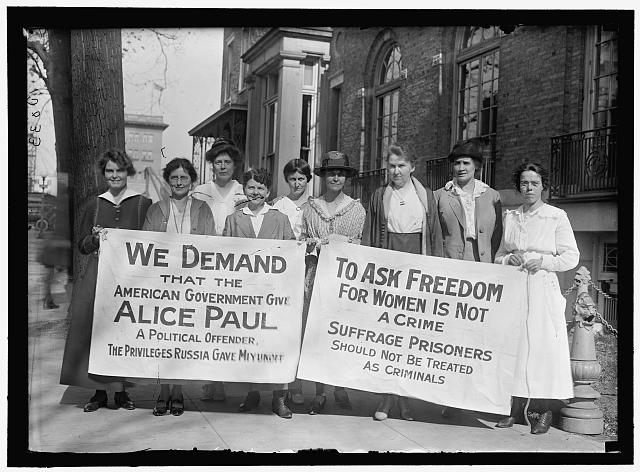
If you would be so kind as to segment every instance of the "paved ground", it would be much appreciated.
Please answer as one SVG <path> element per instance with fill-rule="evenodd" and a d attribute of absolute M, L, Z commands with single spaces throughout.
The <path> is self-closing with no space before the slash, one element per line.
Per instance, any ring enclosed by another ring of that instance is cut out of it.
<path fill-rule="evenodd" d="M 493 428 L 498 416 L 464 410 L 451 419 L 441 419 L 438 406 L 411 399 L 412 409 L 417 421 L 411 422 L 391 418 L 383 422 L 374 421 L 371 416 L 378 402 L 377 394 L 348 390 L 355 409 L 349 411 L 338 408 L 329 393 L 326 411 L 323 415 L 309 416 L 303 407 L 295 407 L 293 419 L 285 420 L 271 414 L 269 392 L 264 392 L 261 407 L 252 413 L 237 413 L 236 409 L 245 392 L 231 385 L 227 387 L 228 399 L 223 403 L 204 402 L 199 399 L 201 391 L 198 384 L 186 386 L 184 390 L 186 412 L 180 417 L 153 417 L 152 408 L 159 391 L 159 386 L 142 386 L 130 389 L 132 398 L 136 401 L 137 410 L 129 411 L 104 408 L 92 413 L 84 413 L 82 407 L 93 392 L 80 388 L 64 386 L 58 383 L 65 337 L 68 296 L 60 284 L 54 284 L 54 298 L 61 308 L 54 310 L 43 310 L 42 305 L 43 268 L 35 260 L 40 242 L 32 231 L 29 236 L 29 414 L 30 450 L 46 452 L 120 452 L 175 449 L 186 450 L 208 450 L 223 449 L 250 451 L 289 451 L 324 448 L 345 451 L 488 452 L 604 452 L 604 443 L 589 437 L 571 434 L 553 428 L 543 436 L 532 436 L 526 426 L 517 425 L 510 429 Z M 304 381 L 303 388 L 308 405 L 313 395 L 313 383 Z M 109 391 L 110 407 L 114 397 Z"/>

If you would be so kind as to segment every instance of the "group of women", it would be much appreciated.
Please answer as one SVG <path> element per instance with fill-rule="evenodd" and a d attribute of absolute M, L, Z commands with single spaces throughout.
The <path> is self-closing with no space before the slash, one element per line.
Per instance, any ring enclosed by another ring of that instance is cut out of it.
<path fill-rule="evenodd" d="M 553 419 L 548 400 L 573 397 L 567 337 L 564 320 L 564 302 L 555 273 L 576 267 L 579 255 L 573 233 L 565 212 L 542 202 L 542 193 L 548 186 L 548 174 L 540 164 L 526 162 L 514 169 L 513 183 L 525 203 L 513 210 L 502 211 L 500 194 L 475 177 L 483 164 L 482 148 L 474 139 L 457 144 L 449 155 L 454 178 L 434 193 L 414 178 L 415 157 L 398 145 L 390 146 L 386 158 L 388 183 L 374 191 L 367 209 L 343 192 L 347 179 L 357 174 L 344 153 L 330 150 L 312 172 L 323 180 L 324 193 L 318 198 L 310 197 L 307 186 L 313 175 L 306 161 L 294 158 L 282 169 L 290 192 L 269 202 L 272 175 L 263 169 L 245 171 L 241 184 L 232 178 L 241 161 L 241 153 L 232 141 L 217 140 L 205 156 L 213 166 L 214 180 L 193 188 L 198 176 L 190 161 L 178 158 L 167 163 L 162 175 L 171 188 L 171 197 L 155 203 L 127 188 L 127 176 L 134 173 L 132 162 L 124 152 L 111 150 L 102 155 L 97 166 L 109 185 L 107 191 L 88 203 L 81 226 L 80 251 L 88 256 L 88 264 L 71 303 L 71 323 L 66 343 L 60 383 L 97 389 L 83 409 L 89 413 L 107 404 L 107 388 L 113 389 L 115 407 L 136 408 L 124 387 L 133 383 L 144 383 L 146 379 L 130 379 L 99 376 L 87 373 L 95 292 L 100 229 L 106 227 L 189 234 L 221 235 L 231 237 L 302 240 L 307 246 L 302 337 L 306 324 L 319 252 L 333 240 L 397 251 L 485 263 L 498 263 L 520 267 L 527 275 L 527 311 L 522 333 L 512 333 L 520 339 L 510 416 L 499 421 L 496 427 L 510 427 L 523 422 L 525 405 L 531 398 L 542 400 L 538 420 L 531 424 L 532 434 L 546 433 Z M 305 404 L 299 379 L 290 384 L 252 384 L 238 410 L 247 412 L 259 406 L 261 389 L 272 391 L 272 411 L 282 418 L 292 418 L 290 404 Z M 182 381 L 164 380 L 152 414 L 183 414 Z M 407 398 L 383 393 L 373 418 L 384 421 L 397 403 L 401 419 L 413 420 Z M 317 382 L 308 413 L 322 413 L 326 403 L 326 386 Z M 203 399 L 223 401 L 226 397 L 222 381 L 205 383 Z M 334 400 L 339 407 L 352 408 L 346 388 L 334 386 Z M 442 416 L 450 416 L 456 410 L 445 408 Z"/>

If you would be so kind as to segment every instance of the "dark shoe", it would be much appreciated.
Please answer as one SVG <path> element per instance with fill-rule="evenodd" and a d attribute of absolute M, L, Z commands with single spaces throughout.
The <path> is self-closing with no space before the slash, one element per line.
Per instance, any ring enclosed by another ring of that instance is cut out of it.
<path fill-rule="evenodd" d="M 517 419 L 511 416 L 509 416 L 501 419 L 495 426 L 495 427 L 500 428 L 508 428 L 513 427 Z"/>
<path fill-rule="evenodd" d="M 89 402 L 84 405 L 84 412 L 92 412 L 98 410 L 98 409 L 107 405 L 107 396 L 106 391 L 96 391 L 93 397 L 90 398 Z"/>
<path fill-rule="evenodd" d="M 52 298 L 46 298 L 43 303 L 43 308 L 46 309 L 55 309 L 59 308 L 59 305 L 58 305 L 54 302 Z"/>
<path fill-rule="evenodd" d="M 399 397 L 398 399 L 398 403 L 400 411 L 400 414 L 403 419 L 407 421 L 414 421 L 414 418 L 412 417 L 408 402 L 408 399 L 405 397 Z"/>
<path fill-rule="evenodd" d="M 508 428 L 512 427 L 515 423 L 524 424 L 524 411 L 523 411 L 526 401 L 526 399 L 519 397 L 512 397 L 512 399 L 510 415 L 501 419 L 495 426 L 499 428 Z"/>
<path fill-rule="evenodd" d="M 285 391 L 274 391 L 272 401 L 272 411 L 280 417 L 283 418 L 288 419 L 292 418 L 292 412 L 285 403 L 286 393 Z"/>
<path fill-rule="evenodd" d="M 540 416 L 537 423 L 533 424 L 531 428 L 531 434 L 542 434 L 546 433 L 549 429 L 551 425 L 553 417 L 552 415 L 552 411 L 548 410 L 543 413 Z"/>
<path fill-rule="evenodd" d="M 134 402 L 129 398 L 128 392 L 124 391 L 119 392 L 115 392 L 114 397 L 114 401 L 116 408 L 123 408 L 127 410 L 134 410 L 135 406 Z"/>
<path fill-rule="evenodd" d="M 260 393 L 257 391 L 250 391 L 247 395 L 244 401 L 240 404 L 239 409 L 240 412 L 244 412 L 249 411 L 255 408 L 259 405 L 260 401 Z"/>
<path fill-rule="evenodd" d="M 160 398 L 158 398 L 154 407 L 153 411 L 153 415 L 156 416 L 162 416 L 166 414 L 168 408 L 167 404 L 171 402 L 170 398 L 166 401 Z"/>
<path fill-rule="evenodd" d="M 184 401 L 182 396 L 181 398 L 177 399 L 170 398 L 169 405 L 171 415 L 175 416 L 179 416 L 183 414 L 184 410 Z"/>
<path fill-rule="evenodd" d="M 303 405 L 304 403 L 304 396 L 301 390 L 299 389 L 290 389 L 288 392 L 288 396 L 291 402 L 296 405 Z"/>
<path fill-rule="evenodd" d="M 374 419 L 378 421 L 383 421 L 387 419 L 389 415 L 389 413 L 393 406 L 395 402 L 395 396 L 388 394 L 384 394 L 381 402 L 377 408 L 376 412 L 374 414 Z"/>
<path fill-rule="evenodd" d="M 308 413 L 311 415 L 315 415 L 322 412 L 325 406 L 326 400 L 326 396 L 324 395 L 316 395 L 312 401 Z"/>
<path fill-rule="evenodd" d="M 347 409 L 352 409 L 352 407 L 347 393 L 345 389 L 341 388 L 341 389 L 336 388 L 334 391 L 334 397 L 336 404 L 342 408 Z"/>

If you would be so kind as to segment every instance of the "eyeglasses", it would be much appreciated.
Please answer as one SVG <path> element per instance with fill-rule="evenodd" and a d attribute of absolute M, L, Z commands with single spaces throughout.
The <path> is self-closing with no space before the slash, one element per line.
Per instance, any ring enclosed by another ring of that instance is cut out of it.
<path fill-rule="evenodd" d="M 169 178 L 169 179 L 171 183 L 179 183 L 177 182 L 183 183 L 187 183 L 192 179 L 188 176 L 173 176 Z"/>

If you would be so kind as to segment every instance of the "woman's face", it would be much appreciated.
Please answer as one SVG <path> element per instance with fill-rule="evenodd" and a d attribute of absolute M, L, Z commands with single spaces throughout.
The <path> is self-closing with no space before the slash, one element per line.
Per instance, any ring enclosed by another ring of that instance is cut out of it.
<path fill-rule="evenodd" d="M 106 165 L 104 171 L 104 175 L 108 185 L 110 191 L 116 193 L 122 191 L 127 185 L 127 173 L 126 169 L 120 167 L 116 162 L 109 160 Z"/>
<path fill-rule="evenodd" d="M 245 195 L 249 200 L 248 204 L 249 208 L 253 210 L 260 207 L 264 204 L 270 193 L 269 189 L 263 184 L 258 182 L 251 178 L 243 187 Z"/>
<path fill-rule="evenodd" d="M 529 170 L 521 173 L 520 180 L 520 192 L 523 196 L 525 204 L 532 205 L 541 200 L 543 188 L 541 177 L 538 173 Z"/>
<path fill-rule="evenodd" d="M 177 199 L 181 199 L 187 195 L 191 188 L 192 182 L 191 178 L 186 170 L 180 167 L 171 172 L 169 176 L 169 183 L 171 187 L 172 197 Z"/>
<path fill-rule="evenodd" d="M 393 187 L 398 188 L 404 187 L 410 180 L 412 172 L 415 170 L 415 166 L 402 157 L 392 154 L 389 157 L 387 165 L 387 174 Z"/>
<path fill-rule="evenodd" d="M 325 172 L 324 177 L 326 187 L 327 191 L 338 192 L 342 191 L 346 181 L 346 172 L 343 170 L 329 170 Z"/>
<path fill-rule="evenodd" d="M 298 171 L 287 176 L 286 181 L 289 186 L 290 190 L 290 195 L 292 199 L 296 200 L 302 196 L 306 189 L 308 182 L 307 177 Z"/>
<path fill-rule="evenodd" d="M 472 158 L 464 156 L 459 158 L 455 160 L 453 164 L 454 174 L 454 178 L 456 182 L 459 186 L 463 186 L 472 180 L 475 176 L 475 171 L 477 167 L 476 162 Z"/>
<path fill-rule="evenodd" d="M 232 179 L 235 168 L 234 160 L 226 153 L 221 153 L 214 159 L 213 164 L 213 169 L 215 176 L 216 180 L 224 184 Z"/>

